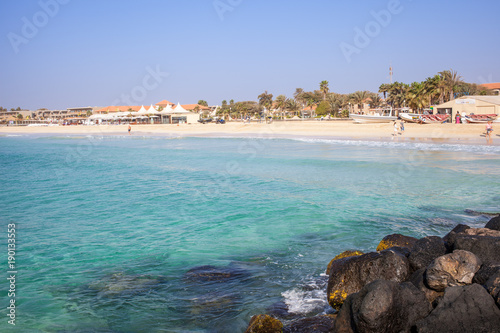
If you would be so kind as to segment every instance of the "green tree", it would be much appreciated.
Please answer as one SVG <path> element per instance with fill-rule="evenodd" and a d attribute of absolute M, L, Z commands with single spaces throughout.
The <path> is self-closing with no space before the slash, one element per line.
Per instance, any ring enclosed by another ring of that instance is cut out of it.
<path fill-rule="evenodd" d="M 300 104 L 302 107 L 306 104 L 306 100 L 304 94 L 305 93 L 303 89 L 301 88 L 296 88 L 296 90 L 294 94 L 294 98 L 296 102 L 300 103 Z"/>
<path fill-rule="evenodd" d="M 280 113 L 282 118 L 283 114 L 283 110 L 284 111 L 286 107 L 287 97 L 284 95 L 278 95 L 275 101 L 275 108 L 277 108 L 278 109 Z"/>
<path fill-rule="evenodd" d="M 286 102 L 286 110 L 290 112 L 292 112 L 292 114 L 297 115 L 300 111 L 302 109 L 302 105 L 299 103 L 294 99 L 289 98 Z"/>
<path fill-rule="evenodd" d="M 320 90 L 323 94 L 323 100 L 326 100 L 326 97 L 329 92 L 329 82 L 325 80 L 320 82 Z"/>
<path fill-rule="evenodd" d="M 454 94 L 457 89 L 458 85 L 462 82 L 463 82 L 462 77 L 455 71 L 451 69 L 450 70 L 446 70 L 441 72 L 439 72 L 439 74 L 444 82 L 443 87 L 444 91 L 445 94 L 449 94 L 449 98 L 448 101 L 450 101 L 454 99 Z"/>
<path fill-rule="evenodd" d="M 316 109 L 316 115 L 320 116 L 324 116 L 331 112 L 331 107 L 328 101 L 324 100 L 323 102 L 322 100 Z"/>
<path fill-rule="evenodd" d="M 356 105 L 357 105 L 359 111 L 362 111 L 364 107 L 364 105 L 368 98 L 370 98 L 372 94 L 368 91 L 356 91 L 355 93 L 351 94 L 351 102 Z"/>
<path fill-rule="evenodd" d="M 17 117 L 20 121 L 21 120 L 23 119 L 23 115 L 22 114 L 18 114 Z"/>
<path fill-rule="evenodd" d="M 199 100 L 197 104 L 204 106 L 207 106 L 208 108 L 208 103 L 204 100 Z"/>
<path fill-rule="evenodd" d="M 273 102 L 273 95 L 268 93 L 267 90 L 266 91 L 258 96 L 259 101 L 259 105 L 264 108 L 265 108 L 269 111 L 271 110 Z"/>

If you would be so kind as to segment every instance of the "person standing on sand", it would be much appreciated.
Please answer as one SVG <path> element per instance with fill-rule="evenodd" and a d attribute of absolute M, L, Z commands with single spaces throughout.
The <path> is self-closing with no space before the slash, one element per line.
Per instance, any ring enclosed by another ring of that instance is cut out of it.
<path fill-rule="evenodd" d="M 461 113 L 457 112 L 456 117 L 456 124 L 460 124 L 461 122 L 460 114 Z"/>
<path fill-rule="evenodd" d="M 393 127 L 394 127 L 394 131 L 393 136 L 397 136 L 398 134 L 398 125 L 396 121 L 397 120 L 394 120 Z"/>
<path fill-rule="evenodd" d="M 404 127 L 404 122 L 405 121 L 401 120 L 400 125 L 401 135 L 405 134 L 404 133 L 405 128 Z"/>
<path fill-rule="evenodd" d="M 486 133 L 487 143 L 492 143 L 491 134 L 493 130 L 492 122 L 490 121 L 488 121 L 486 125 Z"/>
<path fill-rule="evenodd" d="M 128 129 L 128 133 L 130 136 L 131 132 L 131 127 L 129 123 Z"/>

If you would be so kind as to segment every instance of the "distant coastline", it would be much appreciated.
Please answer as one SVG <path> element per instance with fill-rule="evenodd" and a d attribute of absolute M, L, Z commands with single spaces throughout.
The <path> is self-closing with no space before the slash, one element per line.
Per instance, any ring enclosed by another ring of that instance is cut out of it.
<path fill-rule="evenodd" d="M 276 121 L 271 124 L 254 122 L 245 124 L 241 122 L 231 122 L 224 124 L 194 124 L 168 125 L 138 125 L 132 126 L 131 135 L 150 136 L 176 136 L 187 137 L 191 136 L 204 137 L 244 137 L 267 138 L 295 138 L 299 137 L 310 138 L 373 140 L 404 142 L 446 143 L 461 144 L 482 144 L 486 145 L 485 128 L 483 124 L 427 124 L 423 125 L 417 124 L 406 124 L 404 133 L 393 137 L 393 125 L 389 123 L 385 124 L 355 124 L 351 122 L 316 121 Z M 76 126 L 0 126 L 0 135 L 24 134 L 53 135 L 128 135 L 127 125 L 110 125 L 88 126 L 80 125 Z M 500 145 L 500 138 L 494 131 L 492 145 Z"/>

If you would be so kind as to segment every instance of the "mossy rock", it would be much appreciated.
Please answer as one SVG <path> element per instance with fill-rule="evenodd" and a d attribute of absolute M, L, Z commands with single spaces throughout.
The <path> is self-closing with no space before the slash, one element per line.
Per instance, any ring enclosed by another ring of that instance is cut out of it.
<path fill-rule="evenodd" d="M 283 325 L 280 320 L 274 318 L 268 315 L 264 315 L 256 315 L 251 318 L 249 325 L 245 333 L 283 333 Z"/>
<path fill-rule="evenodd" d="M 329 263 L 326 270 L 326 274 L 329 275 L 330 273 L 331 267 L 334 261 L 350 257 L 363 255 L 364 253 L 360 251 L 354 250 L 347 250 L 349 251 L 345 251 L 334 257 Z"/>
<path fill-rule="evenodd" d="M 377 245 L 376 251 L 382 251 L 392 247 L 399 247 L 411 249 L 417 240 L 417 238 L 412 237 L 399 234 L 392 234 L 384 237 L 381 242 Z"/>

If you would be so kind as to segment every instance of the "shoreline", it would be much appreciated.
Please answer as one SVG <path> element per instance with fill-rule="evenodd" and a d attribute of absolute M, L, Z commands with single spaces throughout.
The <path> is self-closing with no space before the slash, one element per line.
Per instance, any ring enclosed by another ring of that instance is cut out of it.
<path fill-rule="evenodd" d="M 299 138 L 325 140 L 349 140 L 418 143 L 480 145 L 487 145 L 485 134 L 485 128 L 483 124 L 423 124 L 405 123 L 405 130 L 403 135 L 393 136 L 393 123 L 356 124 L 351 122 L 309 121 L 305 122 L 276 121 L 271 124 L 231 122 L 224 124 L 199 124 L 163 125 L 133 125 L 130 136 L 173 137 L 249 138 L 271 138 L 292 139 Z M 107 136 L 120 135 L 128 136 L 127 125 L 101 125 L 87 126 L 83 125 L 71 126 L 0 126 L 0 135 L 31 135 L 35 134 L 46 135 L 103 135 Z M 498 146 L 500 142 L 497 135 L 493 133 L 491 145 Z"/>

